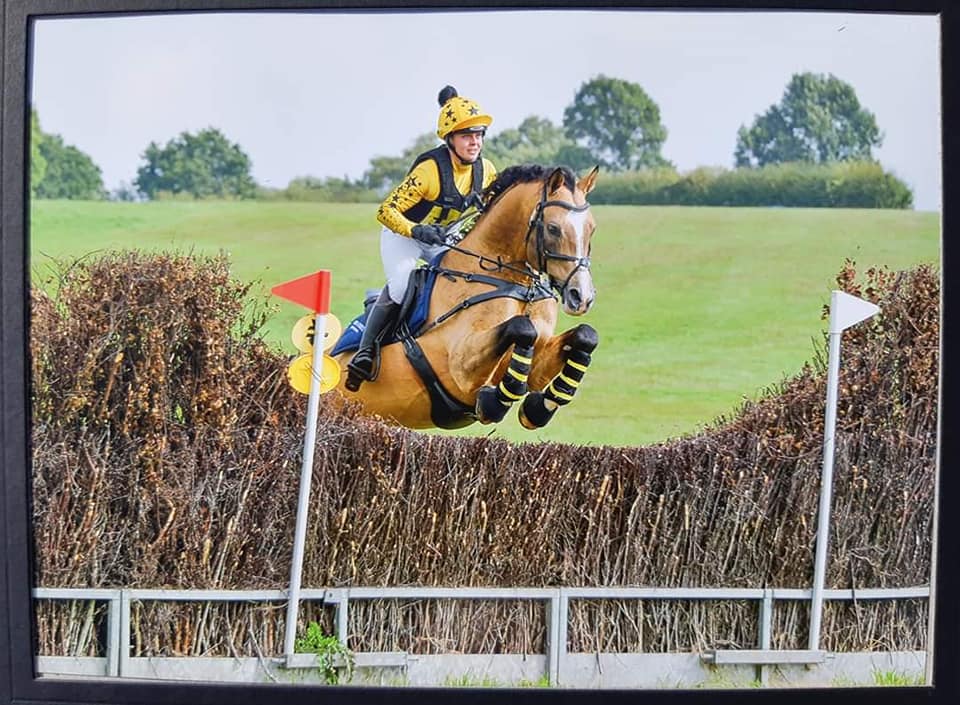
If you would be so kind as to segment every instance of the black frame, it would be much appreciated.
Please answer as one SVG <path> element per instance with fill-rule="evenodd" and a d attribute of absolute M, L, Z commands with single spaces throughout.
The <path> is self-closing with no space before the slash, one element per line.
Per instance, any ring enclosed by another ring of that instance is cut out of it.
<path fill-rule="evenodd" d="M 420 0 L 413 5 L 394 0 L 145 0 L 0 0 L 2 33 L 2 104 L 0 208 L 0 303 L 2 307 L 0 343 L 3 365 L 0 392 L 2 399 L 0 497 L 0 693 L 0 703 L 227 703 L 240 705 L 303 698 L 372 703 L 494 703 L 508 698 L 520 702 L 568 703 L 595 700 L 607 702 L 700 702 L 715 705 L 753 701 L 800 703 L 815 699 L 869 698 L 874 703 L 960 703 L 960 608 L 954 596 L 960 593 L 960 583 L 953 568 L 960 563 L 960 552 L 953 538 L 960 535 L 960 522 L 953 506 L 960 498 L 960 488 L 951 461 L 957 461 L 960 434 L 949 433 L 958 424 L 959 375 L 949 363 L 956 357 L 951 336 L 956 327 L 958 304 L 954 213 L 950 197 L 956 186 L 960 139 L 948 126 L 960 123 L 955 86 L 960 84 L 956 46 L 959 12 L 949 0 L 834 0 L 708 1 L 606 0 L 604 8 L 820 10 L 901 12 L 939 14 L 941 20 L 943 188 L 942 233 L 943 298 L 941 340 L 940 462 L 933 590 L 936 596 L 931 634 L 933 641 L 933 687 L 764 690 L 597 691 L 548 689 L 405 689 L 128 681 L 113 679 L 40 679 L 33 677 L 32 568 L 29 498 L 28 309 L 25 296 L 29 288 L 26 154 L 29 124 L 27 119 L 32 17 L 178 11 L 438 9 L 576 8 L 601 9 L 577 0 L 496 0 L 487 3 Z"/>

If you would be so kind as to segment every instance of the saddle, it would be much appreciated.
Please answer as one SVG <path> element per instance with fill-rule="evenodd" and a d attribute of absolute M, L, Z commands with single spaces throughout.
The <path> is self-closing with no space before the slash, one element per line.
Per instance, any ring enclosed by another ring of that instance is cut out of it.
<path fill-rule="evenodd" d="M 439 270 L 434 266 L 423 266 L 412 271 L 396 324 L 386 331 L 377 352 L 379 356 L 381 346 L 402 341 L 408 359 L 421 378 L 431 398 L 431 418 L 439 428 L 450 429 L 461 428 L 475 422 L 474 410 L 449 394 L 440 382 L 416 339 L 427 318 L 431 293 Z M 334 355 L 358 349 L 370 308 L 377 298 L 378 292 L 368 296 L 364 303 L 364 311 L 345 328 L 330 354 Z"/>
<path fill-rule="evenodd" d="M 425 324 L 428 311 L 430 296 L 436 278 L 437 272 L 428 267 L 419 267 L 411 273 L 405 295 L 400 308 L 396 324 L 384 332 L 381 346 L 399 341 L 401 335 L 409 335 L 411 331 L 415 333 Z M 341 353 L 358 350 L 371 306 L 376 300 L 379 294 L 378 290 L 369 295 L 364 301 L 364 310 L 346 326 L 330 353 L 335 356 Z"/>

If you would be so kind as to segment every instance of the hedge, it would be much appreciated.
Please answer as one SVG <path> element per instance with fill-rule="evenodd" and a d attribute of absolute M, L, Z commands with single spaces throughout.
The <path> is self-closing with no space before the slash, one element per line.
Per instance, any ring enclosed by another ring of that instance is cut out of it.
<path fill-rule="evenodd" d="M 889 208 L 910 209 L 913 202 L 912 192 L 903 182 L 874 162 L 839 162 L 826 165 L 795 163 L 729 170 L 717 167 L 702 167 L 683 174 L 668 169 L 604 174 L 590 198 L 593 204 L 668 205 L 696 206 Z"/>
<path fill-rule="evenodd" d="M 308 588 L 360 585 L 511 586 L 809 587 L 812 577 L 825 399 L 825 344 L 807 367 L 698 435 L 648 447 L 592 447 L 420 434 L 364 417 L 329 393 L 322 399 L 303 580 Z M 246 288 L 230 279 L 225 260 L 120 252 L 65 265 L 53 299 L 35 290 L 32 306 L 33 494 L 36 585 L 147 588 L 278 589 L 288 585 L 306 402 L 285 382 L 286 357 L 267 348 L 255 333 L 258 317 L 245 303 Z M 880 304 L 882 314 L 846 332 L 837 422 L 833 517 L 826 585 L 830 588 L 902 587 L 929 584 L 938 415 L 939 277 L 929 266 L 906 272 L 872 270 L 859 277 L 851 263 L 840 272 L 837 287 Z M 360 650 L 527 652 L 542 648 L 546 627 L 543 611 L 524 604 L 479 603 L 461 611 L 437 602 L 380 601 L 351 610 L 349 648 Z M 753 648 L 757 641 L 755 604 L 594 603 L 580 600 L 571 605 L 570 650 L 684 651 L 723 647 Z M 284 611 L 274 606 L 145 604 L 133 610 L 133 655 L 277 654 L 282 645 Z M 822 643 L 829 651 L 924 649 L 928 608 L 922 599 L 827 606 Z M 91 605 L 81 610 L 99 629 L 78 629 L 77 604 L 40 601 L 37 613 L 41 654 L 101 655 L 105 616 Z M 808 604 L 779 604 L 774 617 L 773 648 L 804 648 Z M 302 615 L 332 627 L 330 612 L 313 606 Z"/>

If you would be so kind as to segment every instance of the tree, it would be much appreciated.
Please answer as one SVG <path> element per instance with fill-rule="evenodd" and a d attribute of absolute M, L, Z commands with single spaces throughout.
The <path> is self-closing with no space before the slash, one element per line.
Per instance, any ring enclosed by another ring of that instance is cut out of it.
<path fill-rule="evenodd" d="M 109 193 L 108 198 L 113 201 L 124 202 L 135 202 L 141 199 L 142 195 L 135 186 L 125 181 L 121 181 L 119 185 Z"/>
<path fill-rule="evenodd" d="M 41 128 L 38 115 L 34 109 L 30 112 L 30 189 L 32 197 L 51 199 L 75 199 L 98 200 L 106 196 L 100 169 L 88 155 L 73 146 L 65 144 L 63 139 L 60 135 L 44 133 Z"/>
<path fill-rule="evenodd" d="M 638 84 L 601 75 L 581 85 L 572 104 L 564 110 L 563 124 L 568 137 L 582 147 L 587 148 L 601 165 L 612 171 L 634 170 L 639 168 L 665 166 L 669 164 L 661 155 L 661 149 L 667 135 L 667 129 L 661 124 L 659 107 Z"/>
<path fill-rule="evenodd" d="M 556 156 L 550 163 L 567 166 L 579 173 L 591 169 L 600 163 L 589 149 L 573 142 L 567 142 L 561 146 L 557 152 Z"/>
<path fill-rule="evenodd" d="M 831 75 L 804 73 L 793 75 L 779 104 L 771 106 L 767 113 L 757 116 L 751 128 L 740 126 L 734 156 L 737 167 L 748 167 L 793 161 L 819 163 L 854 160 L 872 161 L 872 148 L 882 145 L 882 136 L 878 129 L 874 115 L 861 107 L 853 87 Z"/>
<path fill-rule="evenodd" d="M 61 136 L 42 133 L 38 142 L 38 151 L 45 164 L 42 175 L 38 181 L 34 192 L 36 198 L 49 199 L 102 200 L 106 195 L 100 169 L 89 156 L 74 146 L 65 144 Z M 34 174 L 30 173 L 33 181 Z"/>
<path fill-rule="evenodd" d="M 400 156 L 393 157 L 387 156 L 375 156 L 370 161 L 370 167 L 364 174 L 362 178 L 364 184 L 383 196 L 398 184 L 406 175 L 416 157 L 420 154 L 434 147 L 438 144 L 436 133 L 423 133 L 415 139 L 411 146 L 404 150 Z"/>
<path fill-rule="evenodd" d="M 319 178 L 311 176 L 302 176 L 292 179 L 286 188 L 277 194 L 282 198 L 297 201 L 332 202 L 342 203 L 373 202 L 378 201 L 378 195 L 366 186 L 362 180 L 354 181 L 346 177 L 327 177 Z"/>
<path fill-rule="evenodd" d="M 484 145 L 484 155 L 491 159 L 501 170 L 510 165 L 528 163 L 548 165 L 566 165 L 577 171 L 591 167 L 597 163 L 589 150 L 578 145 L 569 138 L 562 127 L 554 125 L 549 119 L 536 116 L 527 116 L 518 127 L 505 129 L 491 137 Z"/>
<path fill-rule="evenodd" d="M 566 145 L 572 145 L 561 127 L 555 125 L 548 119 L 536 116 L 529 116 L 523 120 L 518 127 L 505 129 L 490 137 L 484 144 L 484 155 L 493 161 L 501 170 L 509 165 L 527 163 L 550 164 L 557 163 L 557 154 Z"/>
<path fill-rule="evenodd" d="M 536 116 L 528 116 L 518 127 L 505 129 L 486 139 L 483 149 L 483 156 L 489 159 L 501 170 L 512 164 L 530 163 L 566 165 L 579 172 L 598 163 L 589 150 L 578 145 L 565 135 L 563 128 L 555 125 L 548 119 Z M 413 162 L 418 155 L 436 146 L 438 141 L 434 132 L 421 134 L 398 156 L 376 156 L 370 159 L 370 168 L 365 171 L 360 183 L 382 197 L 399 183 L 407 174 Z"/>
<path fill-rule="evenodd" d="M 231 144 L 220 130 L 211 127 L 194 134 L 185 132 L 162 148 L 152 141 L 142 156 L 146 163 L 139 167 L 134 183 L 139 190 L 152 199 L 164 192 L 175 194 L 186 193 L 198 198 L 222 197 L 253 198 L 256 193 L 256 185 L 250 174 L 251 161 L 238 144 Z"/>
<path fill-rule="evenodd" d="M 31 109 L 30 117 L 31 123 L 31 128 L 30 145 L 31 149 L 30 158 L 30 190 L 31 196 L 36 196 L 39 185 L 43 179 L 46 169 L 46 161 L 40 149 L 40 143 L 43 138 L 43 134 L 41 130 L 38 115 L 36 111 Z"/>

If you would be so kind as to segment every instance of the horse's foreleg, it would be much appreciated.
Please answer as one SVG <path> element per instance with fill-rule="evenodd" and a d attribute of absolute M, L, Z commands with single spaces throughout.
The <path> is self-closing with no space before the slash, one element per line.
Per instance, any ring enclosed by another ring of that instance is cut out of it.
<path fill-rule="evenodd" d="M 494 386 L 484 386 L 478 391 L 475 412 L 480 423 L 492 423 L 501 421 L 514 402 L 521 400 L 527 393 L 529 375 L 533 361 L 534 344 L 537 337 L 536 327 L 527 316 L 516 316 L 497 327 L 493 351 L 495 358 L 499 358 L 512 346 L 513 348 L 509 363 L 499 382 Z"/>
<path fill-rule="evenodd" d="M 538 389 L 545 385 L 542 391 L 533 391 L 528 394 L 520 407 L 519 418 L 522 425 L 530 430 L 546 425 L 559 407 L 568 404 L 573 398 L 591 361 L 591 354 L 599 342 L 596 330 L 587 324 L 582 324 L 549 340 L 543 350 L 537 352 L 535 367 L 531 375 L 533 388 Z"/>

